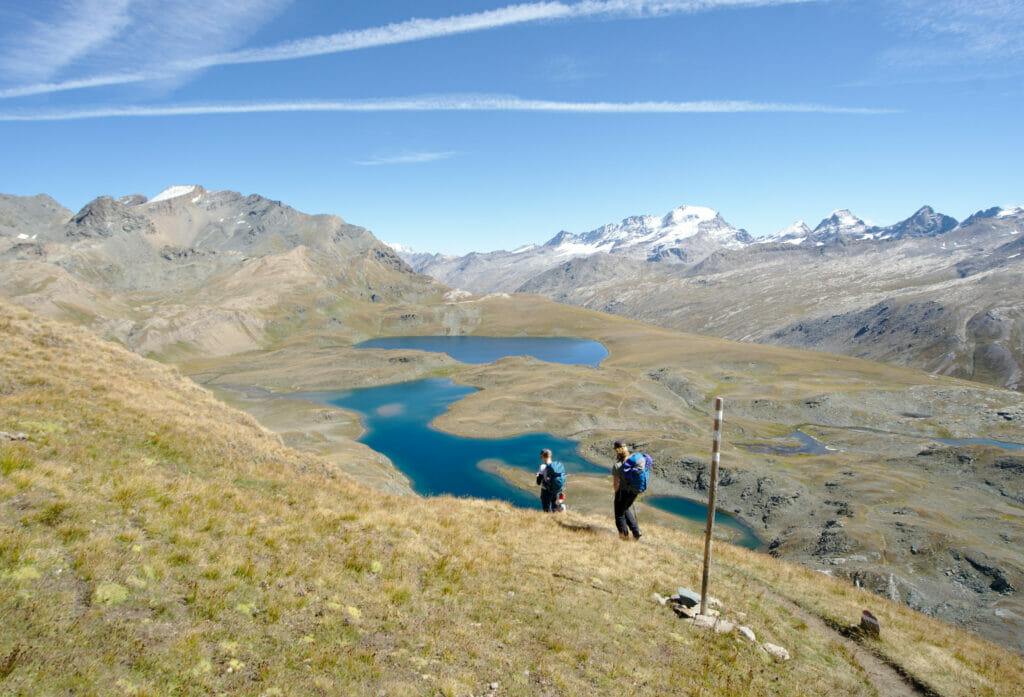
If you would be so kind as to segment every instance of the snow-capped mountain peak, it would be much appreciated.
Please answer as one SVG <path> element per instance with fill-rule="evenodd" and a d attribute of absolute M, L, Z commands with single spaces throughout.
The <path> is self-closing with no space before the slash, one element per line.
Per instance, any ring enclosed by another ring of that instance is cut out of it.
<path fill-rule="evenodd" d="M 840 209 L 835 211 L 827 218 L 821 221 L 817 227 L 811 233 L 817 244 L 824 244 L 841 237 L 861 239 L 867 236 L 869 227 L 865 222 L 854 215 L 848 209 Z"/>
<path fill-rule="evenodd" d="M 683 205 L 662 216 L 631 216 L 618 223 L 611 223 L 580 235 L 562 231 L 543 246 L 563 257 L 585 256 L 596 253 L 613 253 L 631 258 L 653 260 L 688 261 L 705 256 L 715 249 L 739 247 L 751 241 L 746 232 L 733 227 L 723 220 L 717 211 L 707 207 Z"/>
<path fill-rule="evenodd" d="M 786 228 L 772 235 L 768 235 L 755 240 L 760 243 L 784 243 L 796 245 L 802 244 L 812 233 L 811 229 L 803 220 L 799 220 Z"/>
<path fill-rule="evenodd" d="M 832 212 L 828 218 L 822 220 L 814 230 L 819 230 L 825 228 L 835 229 L 844 231 L 867 227 L 865 222 L 853 214 L 847 209 L 839 209 Z"/>
<path fill-rule="evenodd" d="M 713 220 L 719 215 L 717 211 L 706 207 L 682 205 L 676 208 L 671 211 L 662 218 L 662 227 L 676 226 L 695 221 L 700 222 Z"/>

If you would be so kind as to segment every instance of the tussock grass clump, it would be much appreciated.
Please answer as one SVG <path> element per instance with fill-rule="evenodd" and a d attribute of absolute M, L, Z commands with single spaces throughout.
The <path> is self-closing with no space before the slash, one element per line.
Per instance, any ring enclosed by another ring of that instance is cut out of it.
<path fill-rule="evenodd" d="M 763 556 L 719 545 L 714 590 L 731 616 L 792 653 L 792 660 L 779 664 L 756 645 L 729 635 L 694 630 L 651 598 L 682 585 L 699 586 L 699 539 L 649 525 L 642 544 L 620 542 L 607 518 L 553 517 L 489 501 L 394 497 L 363 488 L 316 457 L 288 449 L 250 417 L 227 408 L 175 371 L 90 336 L 0 304 L 0 430 L 25 432 L 29 440 L 0 443 L 0 690 L 3 694 L 248 695 L 478 695 L 492 690 L 503 695 L 737 695 L 876 694 L 863 670 L 832 633 L 813 630 L 793 607 L 773 600 L 769 592 L 784 595 L 837 622 L 855 619 L 865 598 L 846 586 Z M 885 607 L 885 634 L 877 649 L 944 694 L 1014 694 L 1024 675 L 1019 658 L 901 608 Z"/>

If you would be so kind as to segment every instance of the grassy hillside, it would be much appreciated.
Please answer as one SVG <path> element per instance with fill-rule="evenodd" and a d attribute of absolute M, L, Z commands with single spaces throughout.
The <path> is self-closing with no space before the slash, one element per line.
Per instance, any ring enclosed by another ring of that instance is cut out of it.
<path fill-rule="evenodd" d="M 864 606 L 880 616 L 884 638 L 868 646 L 941 695 L 1017 695 L 1024 676 L 1024 661 L 980 639 L 796 566 L 721 544 L 712 592 L 724 602 L 723 615 L 750 627 L 759 639 L 786 647 L 793 659 L 781 663 L 747 640 L 692 628 L 651 597 L 699 584 L 700 539 L 650 525 L 642 543 L 622 543 L 605 517 L 551 517 L 493 502 L 389 496 L 360 486 L 321 459 L 289 449 L 247 415 L 227 408 L 177 372 L 72 329 L 0 303 L 0 432 L 26 434 L 27 440 L 0 440 L 0 694 L 249 695 L 451 695 L 876 694 L 876 687 L 840 636 L 809 622 L 809 612 L 841 625 L 855 621 Z"/>
<path fill-rule="evenodd" d="M 777 555 L 847 579 L 888 596 L 891 589 L 916 609 L 969 628 L 1003 646 L 1024 654 L 1024 595 L 991 589 L 995 578 L 1005 578 L 1014 589 L 1024 588 L 1024 511 L 1019 472 L 1024 460 L 994 447 L 943 444 L 933 438 L 984 438 L 1017 441 L 1024 418 L 1024 395 L 991 387 L 847 357 L 684 334 L 527 295 L 450 298 L 443 303 L 392 307 L 347 317 L 356 336 L 457 333 L 484 336 L 583 336 L 601 341 L 611 353 L 599 368 L 551 364 L 515 356 L 484 365 L 464 365 L 438 353 L 355 350 L 343 336 L 299 332 L 266 351 L 182 362 L 179 368 L 298 447 L 314 449 L 362 482 L 399 494 L 404 482 L 387 479 L 385 466 L 370 476 L 346 454 L 332 452 L 360 433 L 357 415 L 283 397 L 289 392 L 339 389 L 443 376 L 480 390 L 455 403 L 433 425 L 463 437 L 492 438 L 531 432 L 553 432 L 580 442 L 580 453 L 597 463 L 608 462 L 610 442 L 623 437 L 655 457 L 657 492 L 702 499 L 708 458 L 712 397 L 724 396 L 726 409 L 720 505 L 750 523 Z M 754 452 L 741 444 L 773 448 L 798 428 L 834 447 L 825 454 Z M 599 494 L 599 512 L 607 511 L 607 496 Z"/>

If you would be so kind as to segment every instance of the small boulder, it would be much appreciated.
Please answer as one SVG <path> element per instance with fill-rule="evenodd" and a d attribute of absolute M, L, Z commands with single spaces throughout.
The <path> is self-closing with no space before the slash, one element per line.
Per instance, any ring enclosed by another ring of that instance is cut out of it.
<path fill-rule="evenodd" d="M 671 598 L 672 601 L 686 606 L 691 607 L 698 605 L 701 600 L 701 595 L 687 588 L 679 587 L 677 590 L 677 595 Z"/>
<path fill-rule="evenodd" d="M 880 637 L 880 626 L 877 618 L 868 610 L 864 610 L 862 613 L 860 625 L 860 629 L 864 635 L 876 638 Z"/>
<path fill-rule="evenodd" d="M 737 631 L 751 642 L 756 644 L 756 637 L 753 631 L 749 628 L 741 625 L 737 627 Z"/>
<path fill-rule="evenodd" d="M 715 632 L 719 634 L 727 634 L 732 632 L 735 628 L 735 623 L 719 617 L 714 626 Z"/>
<path fill-rule="evenodd" d="M 735 623 L 717 616 L 707 615 L 697 615 L 688 620 L 693 626 L 705 629 L 712 629 L 719 634 L 727 634 L 732 632 L 735 628 Z"/>
<path fill-rule="evenodd" d="M 688 618 L 692 618 L 698 615 L 697 607 L 686 607 L 685 605 L 673 604 L 672 609 L 679 617 Z"/>
<path fill-rule="evenodd" d="M 760 646 L 763 650 L 774 658 L 779 661 L 785 661 L 790 660 L 791 657 L 788 651 L 784 647 L 769 643 L 765 643 Z"/>
<path fill-rule="evenodd" d="M 718 618 L 707 615 L 697 615 L 688 620 L 692 625 L 699 628 L 708 629 L 712 628 L 715 624 Z"/>

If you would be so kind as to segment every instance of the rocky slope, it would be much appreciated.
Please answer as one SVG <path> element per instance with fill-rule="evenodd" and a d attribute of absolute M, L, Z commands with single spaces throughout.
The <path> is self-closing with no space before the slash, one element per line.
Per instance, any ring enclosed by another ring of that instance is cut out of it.
<path fill-rule="evenodd" d="M 6 196 L 0 200 L 0 294 L 50 316 L 84 318 L 89 326 L 143 353 L 192 353 L 215 356 L 266 346 L 286 325 L 343 326 L 354 301 L 371 306 L 404 297 L 439 294 L 440 288 L 428 279 L 416 276 L 403 261 L 365 229 L 348 224 L 336 216 L 303 214 L 277 201 L 225 191 L 209 192 L 198 186 L 173 187 L 150 201 L 139 195 L 122 198 L 100 197 L 72 215 L 47 197 L 25 198 Z M 344 307 L 338 306 L 340 296 L 350 302 Z"/>

